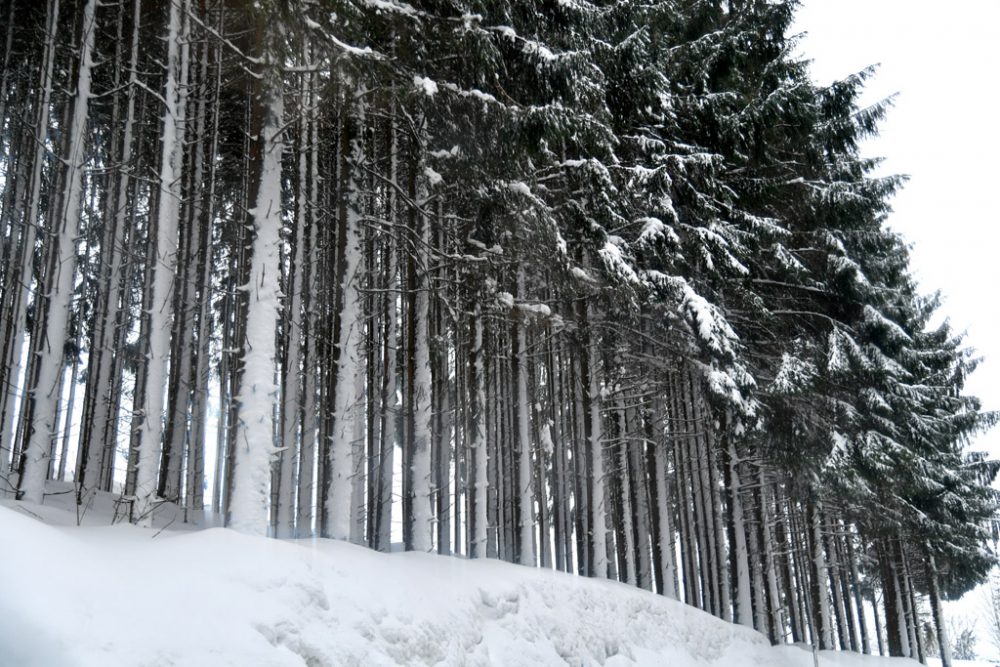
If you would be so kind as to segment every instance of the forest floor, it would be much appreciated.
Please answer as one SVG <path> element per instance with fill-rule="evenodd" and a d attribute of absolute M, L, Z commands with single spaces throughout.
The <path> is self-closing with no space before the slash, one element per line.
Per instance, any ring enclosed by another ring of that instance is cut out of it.
<path fill-rule="evenodd" d="M 720 620 L 684 604 L 625 585 L 503 563 L 415 553 L 386 554 L 332 540 L 278 541 L 216 528 L 196 530 L 180 521 L 148 530 L 112 521 L 112 497 L 99 498 L 78 524 L 71 493 L 48 497 L 44 507 L 0 499 L 0 530 L 4 546 L 0 586 L 0 665 L 36 666 L 116 665 L 309 665 L 608 665 L 755 667 L 811 667 L 813 655 L 801 646 L 771 647 L 761 634 Z M 819 660 L 824 667 L 906 667 L 917 662 L 824 651 Z"/>

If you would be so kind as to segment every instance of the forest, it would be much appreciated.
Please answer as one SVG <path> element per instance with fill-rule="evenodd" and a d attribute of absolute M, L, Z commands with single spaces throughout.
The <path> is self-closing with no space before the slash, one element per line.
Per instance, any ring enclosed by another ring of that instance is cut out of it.
<path fill-rule="evenodd" d="M 495 559 L 619 581 L 677 599 L 782 642 L 924 660 L 936 644 L 949 665 L 942 604 L 981 583 L 995 564 L 996 463 L 968 445 L 998 419 L 962 389 L 978 358 L 938 313 L 938 296 L 920 292 L 910 270 L 906 241 L 885 222 L 904 177 L 874 176 L 879 160 L 862 154 L 893 102 L 859 105 L 871 68 L 819 87 L 795 51 L 794 0 L 0 0 L 0 495 L 43 504 L 48 480 L 69 481 L 81 508 L 100 493 L 114 493 L 124 518 L 144 526 L 167 504 L 181 508 L 184 519 L 277 538 L 334 538 L 389 552 L 392 548 Z"/>

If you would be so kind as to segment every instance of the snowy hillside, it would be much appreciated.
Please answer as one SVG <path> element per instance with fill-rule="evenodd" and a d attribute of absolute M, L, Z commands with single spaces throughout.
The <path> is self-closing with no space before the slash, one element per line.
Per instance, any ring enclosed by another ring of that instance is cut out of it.
<path fill-rule="evenodd" d="M 228 529 L 180 530 L 181 522 L 159 532 L 126 524 L 112 525 L 102 506 L 90 511 L 77 528 L 75 512 L 4 501 L 0 506 L 0 534 L 18 549 L 7 550 L 0 574 L 0 615 L 0 664 L 7 665 L 464 665 L 713 665 L 729 667 L 813 665 L 812 655 L 799 647 L 771 648 L 761 634 L 722 621 L 686 605 L 618 583 L 592 580 L 494 561 L 476 561 L 414 553 L 385 554 L 330 540 L 284 541 L 247 536 Z M 885 667 L 917 664 L 910 661 L 830 653 L 821 655 L 821 664 L 849 667 Z"/>

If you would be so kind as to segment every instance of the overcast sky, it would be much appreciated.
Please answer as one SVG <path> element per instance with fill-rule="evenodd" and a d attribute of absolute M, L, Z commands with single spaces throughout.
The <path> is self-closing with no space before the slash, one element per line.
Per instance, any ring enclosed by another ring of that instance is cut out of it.
<path fill-rule="evenodd" d="M 909 174 L 910 181 L 895 200 L 889 224 L 911 243 L 913 270 L 924 291 L 941 290 L 945 299 L 942 311 L 956 330 L 968 332 L 967 340 L 985 359 L 968 384 L 968 391 L 979 396 L 987 409 L 1000 410 L 1000 248 L 1000 104 L 1000 0 L 803 0 L 793 30 L 804 33 L 798 52 L 813 61 L 812 70 L 816 82 L 827 83 L 873 64 L 881 64 L 865 99 L 870 102 L 899 93 L 879 138 L 866 145 L 866 155 L 886 157 L 884 172 Z M 976 445 L 1000 457 L 1000 428 L 980 438 Z"/>

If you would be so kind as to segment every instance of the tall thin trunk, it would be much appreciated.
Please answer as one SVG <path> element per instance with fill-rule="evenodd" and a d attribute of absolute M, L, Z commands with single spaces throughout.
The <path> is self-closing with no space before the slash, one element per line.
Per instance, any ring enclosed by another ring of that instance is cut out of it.
<path fill-rule="evenodd" d="M 315 483 L 316 471 L 316 439 L 319 426 L 319 409 L 317 404 L 318 386 L 318 364 L 319 348 L 317 340 L 318 316 L 313 306 L 318 297 L 319 281 L 316 274 L 320 266 L 319 232 L 316 227 L 318 205 L 319 173 L 318 111 L 315 104 L 316 75 L 310 75 L 308 84 L 310 88 L 306 103 L 309 109 L 308 164 L 307 182 L 302 185 L 309 188 L 304 210 L 312 215 L 310 223 L 306 225 L 302 242 L 308 249 L 304 256 L 299 287 L 303 301 L 302 323 L 298 345 L 303 351 L 303 375 L 298 402 L 302 412 L 302 427 L 299 462 L 297 497 L 296 536 L 309 538 L 313 533 Z"/>
<path fill-rule="evenodd" d="M 326 536 L 343 540 L 356 540 L 355 517 L 353 490 L 357 462 L 356 441 L 363 400 L 360 381 L 363 366 L 361 284 L 362 251 L 360 170 L 363 158 L 361 131 L 364 119 L 359 96 L 357 107 L 346 113 L 354 115 L 341 123 L 341 182 L 345 188 L 340 208 L 341 219 L 338 239 L 342 248 L 343 266 L 338 269 L 341 281 L 342 301 L 340 314 L 339 355 L 337 360 L 333 418 L 333 431 L 329 451 L 329 476 L 325 481 L 327 490 L 324 511 Z"/>
<path fill-rule="evenodd" d="M 738 624 L 753 627 L 753 616 L 751 606 L 751 585 L 742 496 L 742 485 L 739 470 L 740 458 L 731 435 L 728 439 L 729 495 L 733 526 L 734 550 L 733 556 L 736 566 L 736 595 L 735 604 L 736 608 L 735 619 Z"/>
<path fill-rule="evenodd" d="M 844 525 L 844 546 L 847 554 L 849 567 L 851 592 L 856 604 L 857 618 L 862 650 L 863 654 L 871 654 L 871 648 L 867 628 L 867 624 L 859 573 L 851 531 L 848 527 Z"/>
<path fill-rule="evenodd" d="M 845 601 L 843 597 L 840 579 L 840 565 L 835 547 L 835 536 L 830 534 L 829 527 L 825 538 L 826 552 L 828 556 L 828 570 L 833 610 L 840 650 L 851 650 L 850 639 L 847 627 Z"/>
<path fill-rule="evenodd" d="M 214 264 L 212 230 L 216 214 L 215 205 L 217 181 L 217 160 L 209 159 L 208 188 L 200 209 L 203 238 L 205 242 L 201 252 L 199 272 L 199 308 L 197 322 L 197 358 L 192 380 L 192 459 L 189 463 L 187 507 L 196 511 L 202 511 L 204 506 L 205 447 L 209 392 L 209 369 L 213 319 L 210 310 L 213 295 L 212 282 L 212 272 Z M 219 100 L 221 92 L 222 69 L 221 65 L 222 49 L 216 47 L 215 74 L 212 96 L 214 107 L 212 114 L 211 138 L 208 153 L 211 159 L 218 151 L 220 115 Z M 206 45 L 202 50 L 201 69 L 201 79 L 207 96 L 208 58 L 209 49 Z M 205 102 L 200 100 L 199 118 L 206 113 Z"/>
<path fill-rule="evenodd" d="M 470 553 L 471 557 L 483 557 L 487 555 L 487 527 L 488 451 L 486 437 L 486 377 L 485 373 L 483 327 L 481 310 L 477 304 L 473 319 L 474 337 L 472 350 L 474 382 L 474 424 L 472 450 L 475 464 L 473 479 L 473 502 L 474 514 L 472 522 L 473 536 Z"/>
<path fill-rule="evenodd" d="M 409 518 L 412 550 L 428 552 L 433 548 L 432 538 L 433 534 L 431 495 L 431 463 L 432 379 L 429 344 L 429 323 L 431 276 L 429 269 L 430 258 L 426 248 L 430 248 L 431 230 L 431 218 L 418 212 L 413 212 L 420 239 L 417 262 L 418 276 L 418 286 L 414 304 L 415 312 L 411 314 L 415 328 L 413 370 L 412 505 Z M 418 169 L 420 162 L 418 155 L 414 159 L 410 175 L 411 187 L 418 201 L 423 201 L 426 197 L 423 172 Z"/>
<path fill-rule="evenodd" d="M 24 327 L 32 283 L 31 279 L 37 230 L 42 228 L 40 210 L 42 186 L 42 172 L 47 150 L 46 145 L 49 125 L 50 101 L 53 88 L 53 72 L 56 55 L 55 46 L 55 37 L 59 19 L 60 0 L 50 0 L 47 7 L 46 39 L 39 83 L 40 94 L 37 101 L 34 125 L 35 147 L 31 164 L 30 187 L 27 210 L 22 218 L 20 288 L 12 287 L 13 308 L 11 330 L 12 341 L 5 368 L 15 368 L 21 365 Z M 18 384 L 16 378 L 7 378 L 0 392 L 3 398 L 3 422 L 0 426 L 0 452 L 14 452 L 14 406 Z M 26 393 L 20 403 L 21 422 L 24 418 L 28 397 Z M 37 488 L 31 491 L 40 502 L 42 491 Z M 12 465 L 15 469 L 19 468 L 20 462 L 13 456 Z M 26 373 L 22 384 L 26 385 L 31 381 Z M 6 479 L 6 470 L 0 469 L 0 474 Z"/>
<path fill-rule="evenodd" d="M 598 343 L 592 327 L 587 341 L 588 381 L 587 395 L 589 399 L 589 442 L 588 461 L 592 475 L 589 493 L 590 526 L 592 538 L 591 575 L 600 578 L 608 577 L 607 531 L 606 526 L 604 455 L 602 441 L 601 395 L 600 391 L 599 368 Z"/>
<path fill-rule="evenodd" d="M 879 655 L 883 656 L 887 655 L 888 650 L 885 643 L 884 634 L 874 588 L 870 590 L 871 599 L 871 603 L 875 627 L 876 639 Z"/>
<path fill-rule="evenodd" d="M 192 139 L 195 146 L 194 156 L 181 154 L 178 161 L 182 199 L 178 209 L 179 241 L 174 265 L 176 274 L 173 283 L 174 310 L 167 397 L 160 474 L 158 482 L 158 496 L 179 503 L 182 486 L 182 468 L 186 445 L 189 441 L 190 385 L 194 347 L 192 319 L 193 307 L 194 255 L 202 241 L 200 237 L 201 229 L 192 213 L 197 210 L 193 204 L 200 182 L 196 188 L 191 180 L 192 170 L 188 169 L 193 159 L 200 173 L 198 161 L 202 155 L 203 122 L 201 127 L 196 127 Z M 186 145 L 187 110 L 190 73 L 190 4 L 183 8 L 181 33 L 178 105 L 178 125 Z"/>
<path fill-rule="evenodd" d="M 653 442 L 654 452 L 658 531 L 659 540 L 657 546 L 660 556 L 661 567 L 658 574 L 662 583 L 662 589 L 665 595 L 674 599 L 678 599 L 677 582 L 674 561 L 674 534 L 671 518 L 670 495 L 667 467 L 666 443 L 660 437 Z M 657 397 L 654 403 L 654 413 L 655 433 L 662 434 L 666 417 L 663 400 Z"/>
<path fill-rule="evenodd" d="M 535 565 L 534 536 L 534 504 L 532 484 L 532 467 L 531 463 L 532 447 L 529 424 L 528 370 L 526 322 L 522 321 L 516 325 L 516 345 L 517 391 L 518 457 L 518 469 L 517 473 L 519 516 L 519 562 L 523 565 Z M 518 297 L 525 299 L 525 280 L 522 268 L 518 275 Z"/>
<path fill-rule="evenodd" d="M 246 317 L 243 364 L 235 434 L 229 525 L 242 532 L 265 535 L 269 524 L 269 488 L 275 444 L 275 405 L 278 400 L 276 330 L 280 315 L 281 287 L 277 268 L 281 252 L 281 204 L 284 104 L 281 79 L 277 70 L 277 54 L 268 53 L 269 66 L 262 79 L 262 128 L 260 142 L 260 169 L 254 206 L 251 211 L 254 234 L 248 283 L 245 287 L 249 298 Z"/>
<path fill-rule="evenodd" d="M 637 586 L 638 582 L 635 552 L 632 494 L 629 464 L 627 419 L 624 398 L 619 391 L 616 403 L 616 414 L 618 422 L 618 441 L 614 450 L 617 455 L 614 464 L 617 469 L 618 513 L 616 534 L 623 539 L 618 540 L 620 569 L 624 569 L 622 580 L 633 586 Z"/>
<path fill-rule="evenodd" d="M 761 465 L 759 469 L 760 499 L 760 530 L 763 552 L 762 556 L 765 574 L 770 615 L 769 636 L 772 644 L 777 644 L 784 640 L 785 629 L 782 612 L 777 574 L 778 564 L 778 558 L 775 549 L 772 530 L 773 520 L 773 504 L 770 497 L 770 486 L 764 475 L 764 469 Z"/>
<path fill-rule="evenodd" d="M 378 478 L 378 500 L 376 528 L 377 534 L 377 548 L 388 552 L 391 546 L 392 500 L 395 450 L 399 436 L 397 425 L 400 407 L 397 397 L 397 369 L 396 358 L 398 343 L 397 295 L 398 281 L 396 246 L 394 236 L 391 232 L 387 235 L 384 274 L 385 295 L 383 299 L 383 347 L 382 351 L 383 377 L 381 407 L 382 405 Z M 396 140 L 394 127 L 390 124 L 388 128 L 388 138 L 390 158 L 390 178 L 395 180 L 397 157 L 395 153 Z M 388 219 L 393 219 L 395 215 L 394 191 L 390 188 L 387 194 L 386 210 Z"/>
<path fill-rule="evenodd" d="M 903 573 L 902 577 L 905 594 L 904 604 L 906 608 L 907 626 L 911 650 L 911 657 L 915 658 L 922 664 L 926 664 L 926 659 L 924 653 L 923 641 L 920 630 L 920 613 L 911 573 L 909 560 L 900 543 L 899 550 Z"/>
<path fill-rule="evenodd" d="M 58 228 L 53 230 L 52 253 L 59 257 L 54 278 L 49 287 L 51 291 L 47 296 L 49 305 L 43 334 L 46 345 L 39 346 L 37 362 L 38 373 L 31 387 L 31 396 L 34 403 L 28 443 L 25 453 L 21 490 L 25 500 L 38 503 L 42 502 L 45 478 L 49 465 L 49 453 L 58 428 L 57 421 L 60 399 L 59 394 L 65 363 L 64 343 L 68 340 L 72 297 L 77 260 L 76 243 L 81 227 L 81 203 L 86 142 L 86 131 L 91 93 L 91 77 L 96 27 L 96 0 L 87 0 L 83 13 L 81 48 L 73 113 L 69 131 L 70 140 L 67 154 L 62 213 L 58 218 Z"/>
<path fill-rule="evenodd" d="M 926 554 L 926 566 L 931 609 L 939 648 L 942 667 L 952 667 L 952 655 L 941 598 L 939 575 L 934 557 L 927 549 Z"/>
<path fill-rule="evenodd" d="M 154 262 L 149 268 L 152 301 L 149 308 L 148 362 L 142 413 L 143 417 L 136 483 L 137 504 L 133 513 L 134 520 L 151 523 L 152 504 L 156 489 L 163 431 L 164 386 L 168 368 L 172 319 L 170 295 L 176 258 L 175 248 L 178 220 L 179 178 L 182 161 L 183 132 L 180 126 L 179 89 L 179 48 L 181 20 L 179 3 L 171 2 L 167 40 L 168 52 L 164 98 L 166 102 L 161 139 L 161 159 Z"/>

